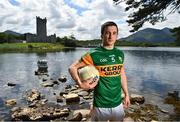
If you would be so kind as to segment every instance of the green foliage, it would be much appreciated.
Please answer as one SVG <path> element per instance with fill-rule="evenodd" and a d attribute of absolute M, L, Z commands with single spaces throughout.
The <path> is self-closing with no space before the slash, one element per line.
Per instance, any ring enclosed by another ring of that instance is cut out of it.
<path fill-rule="evenodd" d="M 127 11 L 131 10 L 135 11 L 133 12 L 128 16 L 130 18 L 126 21 L 134 28 L 129 32 L 139 31 L 137 30 L 142 27 L 145 22 L 148 22 L 152 24 L 153 25 L 158 22 L 161 22 L 166 20 L 167 19 L 164 15 L 164 12 L 168 6 L 171 10 L 169 14 L 173 13 L 177 11 L 180 13 L 180 0 L 138 0 L 140 1 L 134 0 L 124 0 L 122 1 L 126 1 L 127 8 L 126 6 L 125 10 Z M 112 0 L 117 4 L 118 4 L 123 0 Z"/>
<path fill-rule="evenodd" d="M 156 47 L 160 46 L 165 47 L 169 47 L 176 46 L 175 43 L 170 42 L 172 43 L 157 43 L 145 42 L 141 42 L 127 41 L 117 41 L 116 44 L 116 46 L 128 46 L 143 47 Z"/>
<path fill-rule="evenodd" d="M 61 50 L 65 47 L 64 46 L 60 44 L 50 43 L 2 43 L 4 44 L 0 44 L 0 52 L 5 51 L 16 51 L 20 52 L 19 51 L 23 52 L 36 51 L 34 52 L 39 51 L 56 51 Z"/>
<path fill-rule="evenodd" d="M 67 36 L 62 37 L 64 38 L 57 37 L 56 42 L 60 43 L 67 47 L 76 47 L 76 41 L 77 41 L 75 37 L 73 36 L 75 35 L 70 35 L 69 37 Z"/>
<path fill-rule="evenodd" d="M 180 46 L 180 26 L 178 27 L 177 27 L 171 30 L 172 33 L 173 31 L 175 38 L 176 36 L 176 40 L 175 41 L 177 46 Z"/>
<path fill-rule="evenodd" d="M 16 40 L 25 40 L 25 39 L 24 35 L 18 36 L 10 34 L 0 33 L 0 43 L 7 43 L 14 42 Z"/>
<path fill-rule="evenodd" d="M 92 40 L 86 40 L 76 41 L 76 45 L 79 47 L 95 47 L 100 45 L 101 44 L 101 40 L 99 39 L 96 39 Z"/>

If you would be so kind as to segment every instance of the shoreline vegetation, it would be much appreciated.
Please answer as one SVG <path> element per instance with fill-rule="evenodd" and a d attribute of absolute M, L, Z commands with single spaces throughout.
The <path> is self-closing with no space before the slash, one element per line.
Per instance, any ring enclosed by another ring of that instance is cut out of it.
<path fill-rule="evenodd" d="M 69 47 L 64 47 L 64 45 L 57 43 L 2 43 L 4 44 L 0 44 L 0 52 L 49 52 L 60 51 L 67 48 Z"/>
<path fill-rule="evenodd" d="M 74 44 L 70 46 L 62 43 L 1 43 L 0 46 L 0 52 L 52 52 L 61 51 L 67 49 L 74 49 L 76 47 L 85 47 L 89 48 L 99 46 L 101 44 L 100 40 L 96 41 L 92 42 L 93 41 L 75 41 L 76 43 L 73 42 Z M 141 47 L 178 47 L 174 44 L 176 43 L 155 43 L 137 42 L 133 42 L 117 41 L 116 46 L 120 46 Z"/>

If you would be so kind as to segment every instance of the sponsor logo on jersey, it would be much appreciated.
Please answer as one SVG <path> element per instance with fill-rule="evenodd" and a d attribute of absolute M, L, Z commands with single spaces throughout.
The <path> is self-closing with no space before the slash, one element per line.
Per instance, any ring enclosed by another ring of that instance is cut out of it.
<path fill-rule="evenodd" d="M 112 65 L 100 66 L 96 66 L 96 67 L 98 70 L 100 74 L 100 76 L 104 76 L 109 77 L 119 76 L 121 72 L 121 69 L 123 65 L 121 64 L 116 64 Z"/>

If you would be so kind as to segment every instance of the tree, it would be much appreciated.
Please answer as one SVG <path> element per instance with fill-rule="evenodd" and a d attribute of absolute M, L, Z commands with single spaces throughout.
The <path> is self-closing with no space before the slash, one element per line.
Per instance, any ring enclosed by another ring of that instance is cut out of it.
<path fill-rule="evenodd" d="M 0 43 L 2 43 L 6 42 L 5 39 L 5 34 L 1 33 L 0 34 Z"/>
<path fill-rule="evenodd" d="M 131 10 L 135 11 L 131 13 L 128 17 L 129 19 L 127 21 L 133 28 L 133 29 L 129 31 L 132 32 L 138 31 L 138 29 L 142 27 L 145 22 L 148 22 L 152 24 L 153 25 L 158 22 L 161 22 L 166 20 L 167 19 L 164 13 L 169 6 L 170 10 L 169 14 L 176 12 L 178 12 L 180 15 L 180 0 L 112 0 L 116 3 L 114 4 L 119 4 L 120 2 L 125 1 L 127 6 L 125 9 L 125 11 L 129 11 Z"/>
<path fill-rule="evenodd" d="M 76 45 L 76 41 L 77 41 L 75 37 L 71 35 L 72 36 L 67 37 L 69 36 L 64 36 L 63 38 L 57 37 L 56 42 L 60 43 L 67 47 L 75 47 Z"/>
<path fill-rule="evenodd" d="M 68 38 L 72 40 L 76 40 L 75 36 L 73 35 L 75 34 L 71 34 Z"/>
<path fill-rule="evenodd" d="M 175 37 L 176 37 L 176 40 L 175 41 L 177 46 L 180 46 L 180 25 L 179 27 L 172 29 L 171 32 L 173 32 Z"/>

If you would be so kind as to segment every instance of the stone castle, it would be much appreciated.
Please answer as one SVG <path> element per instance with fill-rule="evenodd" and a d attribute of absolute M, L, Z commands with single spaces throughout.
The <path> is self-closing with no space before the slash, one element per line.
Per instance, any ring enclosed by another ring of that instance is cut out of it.
<path fill-rule="evenodd" d="M 51 43 L 56 42 L 56 37 L 55 33 L 54 35 L 47 36 L 47 31 L 46 26 L 47 20 L 46 18 L 42 19 L 40 17 L 36 17 L 36 34 L 27 33 L 26 36 L 26 42 L 49 42 Z"/>

